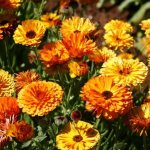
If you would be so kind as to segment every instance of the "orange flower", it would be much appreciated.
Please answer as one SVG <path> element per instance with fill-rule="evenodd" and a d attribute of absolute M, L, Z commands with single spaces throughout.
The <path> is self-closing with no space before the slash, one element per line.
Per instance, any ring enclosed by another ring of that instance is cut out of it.
<path fill-rule="evenodd" d="M 132 97 L 131 93 L 127 87 L 122 85 L 120 86 L 115 84 L 113 78 L 104 76 L 98 76 L 90 79 L 82 88 L 81 94 L 82 100 L 86 101 L 86 109 L 89 111 L 93 111 L 96 113 L 96 117 L 98 117 L 101 115 L 105 117 L 106 119 L 110 119 L 112 120 L 119 117 L 120 115 L 124 115 L 125 114 L 131 109 L 132 105 Z"/>
<path fill-rule="evenodd" d="M 60 16 L 55 13 L 48 13 L 41 16 L 41 21 L 43 21 L 45 23 L 46 27 L 52 27 L 56 25 L 59 25 L 61 21 L 60 18 Z"/>
<path fill-rule="evenodd" d="M 146 77 L 148 72 L 148 68 L 143 62 L 139 62 L 139 60 L 129 59 L 122 59 L 117 57 L 112 59 L 111 59 L 103 64 L 102 69 L 101 67 L 100 72 L 102 75 L 111 76 L 113 77 L 116 84 L 121 84 L 129 86 L 136 86 L 144 81 Z"/>
<path fill-rule="evenodd" d="M 0 97 L 7 96 L 11 96 L 12 94 L 13 92 L 14 94 L 15 88 L 14 77 L 6 71 L 1 69 L 0 70 Z"/>
<path fill-rule="evenodd" d="M 0 40 L 4 39 L 3 38 L 3 32 L 0 28 Z"/>
<path fill-rule="evenodd" d="M 7 9 L 14 9 L 20 6 L 21 2 L 21 0 L 0 0 L 0 7 Z"/>
<path fill-rule="evenodd" d="M 49 43 L 45 44 L 43 48 L 39 53 L 39 58 L 42 62 L 47 68 L 57 64 L 63 64 L 67 61 L 69 60 L 69 53 L 67 49 L 65 47 L 61 41 L 58 41 L 54 43 Z"/>
<path fill-rule="evenodd" d="M 16 98 L 10 97 L 0 97 L 0 121 L 5 121 L 6 119 L 13 118 L 16 120 L 18 115 L 19 115 L 20 111 L 19 107 L 18 106 Z"/>
<path fill-rule="evenodd" d="M 47 115 L 47 114 L 55 109 L 60 103 L 62 101 L 63 93 L 61 86 L 60 87 L 57 83 L 51 82 L 41 81 L 37 81 L 29 84 L 22 89 L 21 90 L 18 95 L 18 99 L 17 99 L 19 107 L 22 108 L 22 111 L 32 116 L 37 116 L 35 115 L 42 116 Z"/>
<path fill-rule="evenodd" d="M 137 133 L 141 136 L 142 135 L 146 135 L 147 137 L 147 132 L 150 128 L 150 102 L 146 103 L 145 103 L 140 106 L 136 107 L 133 108 L 128 114 L 126 119 L 126 123 L 133 132 Z"/>
<path fill-rule="evenodd" d="M 148 37 L 149 39 L 150 35 L 150 19 L 146 19 L 148 20 L 144 20 L 140 23 L 141 29 L 145 31 L 146 37 Z"/>
<path fill-rule="evenodd" d="M 87 35 L 88 34 L 92 31 L 96 29 L 94 24 L 90 22 L 90 20 L 89 19 L 81 18 L 77 16 L 74 16 L 74 17 L 67 19 L 62 22 L 62 25 L 60 30 L 64 38 L 67 38 L 68 37 L 73 33 L 77 31 L 81 32 L 83 35 Z"/>
<path fill-rule="evenodd" d="M 16 75 L 15 79 L 16 83 L 16 89 L 18 93 L 24 86 L 25 86 L 34 81 L 36 81 L 40 80 L 40 75 L 35 72 L 31 71 L 26 71 L 24 72 L 20 72 Z"/>
<path fill-rule="evenodd" d="M 88 55 L 92 53 L 93 53 L 93 52 L 96 48 L 96 43 L 91 40 L 89 40 L 79 32 L 76 32 L 72 34 L 71 33 L 70 37 L 66 38 L 63 39 L 63 43 L 68 51 L 69 51 L 70 56 L 73 58 L 80 58 L 86 55 Z"/>
<path fill-rule="evenodd" d="M 38 20 L 34 20 L 30 19 L 32 20 L 26 20 L 22 22 L 22 25 L 18 25 L 17 29 L 15 31 L 13 37 L 16 44 L 20 44 L 28 46 L 36 46 L 40 44 L 41 40 L 41 39 L 44 35 L 46 28 L 47 27 L 45 27 L 43 22 Z"/>
<path fill-rule="evenodd" d="M 106 62 L 107 61 L 112 58 L 116 57 L 116 56 L 115 52 L 111 50 L 106 47 L 101 48 L 103 49 L 97 49 L 92 53 L 94 54 L 89 55 L 90 60 L 96 63 Z"/>
<path fill-rule="evenodd" d="M 86 74 L 88 71 L 88 66 L 86 62 L 81 62 L 83 61 L 78 62 L 74 61 L 70 61 L 68 65 L 71 78 L 74 78 L 78 76 L 82 76 Z"/>
<path fill-rule="evenodd" d="M 23 121 L 18 121 L 12 124 L 9 124 L 6 132 L 7 136 L 15 137 L 18 141 L 23 142 L 29 140 L 33 137 L 34 131 L 34 129 L 28 124 L 24 121 L 22 120 Z"/>

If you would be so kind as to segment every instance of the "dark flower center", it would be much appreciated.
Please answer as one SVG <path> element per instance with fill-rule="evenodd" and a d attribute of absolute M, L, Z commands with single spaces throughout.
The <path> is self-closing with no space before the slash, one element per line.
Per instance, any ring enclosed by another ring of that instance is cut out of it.
<path fill-rule="evenodd" d="M 128 68 L 124 68 L 124 69 L 119 71 L 120 74 L 122 75 L 126 75 L 130 74 L 130 70 Z"/>
<path fill-rule="evenodd" d="M 36 34 L 36 33 L 32 30 L 26 33 L 26 37 L 30 38 L 31 39 L 35 38 Z"/>
<path fill-rule="evenodd" d="M 81 139 L 83 139 L 81 135 L 77 135 L 73 137 L 73 139 L 75 142 L 79 142 L 83 140 Z"/>
<path fill-rule="evenodd" d="M 109 91 L 104 91 L 103 90 L 102 95 L 105 99 L 106 100 L 112 97 L 113 95 L 113 93 Z"/>
<path fill-rule="evenodd" d="M 96 129 L 95 131 L 93 128 L 89 128 L 86 133 L 87 136 L 89 137 L 93 137 L 97 135 Z"/>

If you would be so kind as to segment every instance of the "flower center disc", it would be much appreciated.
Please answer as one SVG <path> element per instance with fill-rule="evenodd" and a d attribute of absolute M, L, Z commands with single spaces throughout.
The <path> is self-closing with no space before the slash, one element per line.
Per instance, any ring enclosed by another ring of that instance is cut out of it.
<path fill-rule="evenodd" d="M 26 35 L 28 38 L 33 39 L 36 35 L 36 33 L 35 32 L 31 30 L 32 31 L 27 32 Z"/>
<path fill-rule="evenodd" d="M 83 139 L 81 135 L 77 135 L 73 137 L 73 139 L 75 142 L 79 142 L 83 140 L 81 139 Z"/>
<path fill-rule="evenodd" d="M 106 91 L 102 92 L 102 95 L 105 99 L 106 100 L 112 97 L 113 93 L 109 91 Z"/>

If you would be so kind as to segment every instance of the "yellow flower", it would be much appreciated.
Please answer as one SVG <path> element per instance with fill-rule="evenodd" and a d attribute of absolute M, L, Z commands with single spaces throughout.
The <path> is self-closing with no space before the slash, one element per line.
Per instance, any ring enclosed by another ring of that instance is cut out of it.
<path fill-rule="evenodd" d="M 58 41 L 54 43 L 48 43 L 44 45 L 42 50 L 40 50 L 39 54 L 39 58 L 46 67 L 47 68 L 48 68 L 54 65 L 59 64 L 63 64 L 67 61 L 69 60 L 69 53 L 67 49 L 65 47 L 61 41 Z"/>
<path fill-rule="evenodd" d="M 48 113 L 52 111 L 59 105 L 62 100 L 63 95 L 63 91 L 61 87 L 57 83 L 51 82 L 41 81 L 37 81 L 29 84 L 22 89 L 21 90 L 18 95 L 18 104 L 21 109 L 22 107 L 22 111 L 32 116 L 37 116 L 35 115 L 42 116 L 47 115 Z"/>
<path fill-rule="evenodd" d="M 115 49 L 116 50 L 120 49 L 121 50 L 125 49 L 128 48 L 126 49 L 133 47 L 134 41 L 133 37 L 129 34 L 128 35 L 125 31 L 119 30 L 111 30 L 113 31 L 109 31 L 105 33 L 104 38 L 107 45 L 108 43 L 108 46 Z"/>
<path fill-rule="evenodd" d="M 146 103 L 145 103 L 140 106 L 134 107 L 127 116 L 126 121 L 126 123 L 133 132 L 137 133 L 141 136 L 142 135 L 146 135 L 147 137 L 147 132 L 150 128 L 150 102 Z"/>
<path fill-rule="evenodd" d="M 3 38 L 3 32 L 0 28 L 0 40 L 4 39 Z"/>
<path fill-rule="evenodd" d="M 56 25 L 60 24 L 61 20 L 60 21 L 60 16 L 55 13 L 48 13 L 41 16 L 41 21 L 43 21 L 47 27 L 52 27 Z"/>
<path fill-rule="evenodd" d="M 106 62 L 107 61 L 112 58 L 116 57 L 116 56 L 115 52 L 111 50 L 106 47 L 101 48 L 103 49 L 97 49 L 92 53 L 94 54 L 89 55 L 90 60 L 96 63 Z"/>
<path fill-rule="evenodd" d="M 86 74 L 88 71 L 88 66 L 86 62 L 79 61 L 81 62 L 74 61 L 70 61 L 68 64 L 68 66 L 71 78 L 74 78 L 78 76 L 82 76 Z"/>
<path fill-rule="evenodd" d="M 34 81 L 36 81 L 40 80 L 40 75 L 35 72 L 31 71 L 27 70 L 29 71 L 21 72 L 20 72 L 16 75 L 15 79 L 16 87 L 17 92 L 18 92 L 25 86 Z"/>
<path fill-rule="evenodd" d="M 129 33 L 133 31 L 133 28 L 130 24 L 120 20 L 111 20 L 111 21 L 105 24 L 104 28 L 106 32 L 117 30 L 121 30 L 125 32 L 128 32 Z"/>
<path fill-rule="evenodd" d="M 74 123 L 69 122 L 64 128 L 56 137 L 56 147 L 61 150 L 89 150 L 89 149 L 94 147 L 97 143 L 100 138 L 100 136 L 99 132 L 95 129 L 92 127 L 94 126 L 86 122 L 82 121 L 77 121 L 79 122 L 72 122 Z"/>
<path fill-rule="evenodd" d="M 148 20 L 143 20 L 140 24 L 142 30 L 144 30 L 147 37 L 150 37 L 150 19 L 146 19 Z"/>
<path fill-rule="evenodd" d="M 10 96 L 14 93 L 15 89 L 14 77 L 6 71 L 1 69 L 0 70 L 0 97 L 6 96 Z"/>
<path fill-rule="evenodd" d="M 88 34 L 92 31 L 96 29 L 95 25 L 92 23 L 91 23 L 89 19 L 81 18 L 77 16 L 74 16 L 74 17 L 67 19 L 62 22 L 62 25 L 60 30 L 64 38 L 67 38 L 68 37 L 73 33 L 77 31 L 83 33 L 81 34 L 86 35 Z"/>
<path fill-rule="evenodd" d="M 130 86 L 135 86 L 143 82 L 146 77 L 148 72 L 148 68 L 143 62 L 139 62 L 139 60 L 129 59 L 113 58 L 103 64 L 102 69 L 101 68 L 100 72 L 102 75 L 111 76 L 114 78 L 115 83 Z"/>
<path fill-rule="evenodd" d="M 0 0 L 0 7 L 7 9 L 14 9 L 20 6 L 21 4 L 21 0 Z"/>
<path fill-rule="evenodd" d="M 69 54 L 71 58 L 82 58 L 83 56 L 91 54 L 96 48 L 96 43 L 92 41 L 94 40 L 89 40 L 80 32 L 76 32 L 72 34 L 71 33 L 70 37 L 63 38 L 63 43 L 68 51 L 69 51 Z"/>
<path fill-rule="evenodd" d="M 96 117 L 104 116 L 106 119 L 111 120 L 118 118 L 120 116 L 125 114 L 131 109 L 132 105 L 132 95 L 128 88 L 126 86 L 120 85 L 115 84 L 113 79 L 112 77 L 102 76 L 92 77 L 82 88 L 81 95 L 82 100 L 86 101 L 86 109 L 89 111 L 94 111 L 94 112 L 96 115 Z"/>
<path fill-rule="evenodd" d="M 44 23 L 38 20 L 26 20 L 22 22 L 22 25 L 18 25 L 17 29 L 15 31 L 13 37 L 16 44 L 20 44 L 28 46 L 36 46 L 40 44 L 41 40 L 41 39 L 44 35 L 46 28 L 44 25 Z"/>

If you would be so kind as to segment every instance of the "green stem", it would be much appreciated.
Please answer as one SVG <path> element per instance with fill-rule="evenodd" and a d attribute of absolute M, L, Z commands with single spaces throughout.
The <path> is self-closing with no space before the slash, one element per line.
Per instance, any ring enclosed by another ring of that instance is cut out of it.
<path fill-rule="evenodd" d="M 147 140 L 146 135 L 143 135 L 143 150 L 147 150 L 147 143 L 146 145 L 147 141 L 146 143 Z"/>

